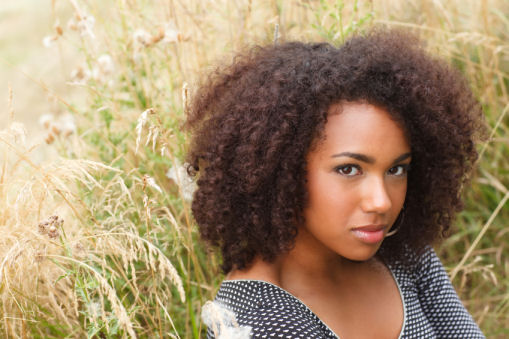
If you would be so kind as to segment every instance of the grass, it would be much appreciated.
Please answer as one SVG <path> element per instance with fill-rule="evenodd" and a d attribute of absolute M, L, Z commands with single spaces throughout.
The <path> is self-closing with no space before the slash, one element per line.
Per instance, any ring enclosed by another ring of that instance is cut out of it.
<path fill-rule="evenodd" d="M 0 303 L 2 318 L 0 330 L 5 338 L 124 337 L 147 337 L 199 338 L 205 332 L 200 320 L 200 307 L 212 298 L 222 278 L 218 270 L 219 256 L 201 245 L 190 210 L 189 191 L 193 186 L 185 180 L 181 163 L 186 150 L 187 135 L 181 130 L 187 99 L 201 74 L 211 70 L 212 65 L 228 62 L 235 51 L 247 45 L 284 40 L 325 40 L 339 45 L 347 36 L 376 24 L 404 27 L 421 35 L 428 43 L 430 51 L 449 60 L 465 75 L 484 108 L 491 135 L 488 143 L 478 146 L 482 154 L 471 186 L 465 190 L 466 207 L 455 222 L 453 234 L 437 248 L 463 301 L 488 337 L 506 337 L 509 333 L 509 210 L 509 108 L 508 104 L 509 66 L 509 6 L 502 0 L 492 0 L 488 6 L 478 1 L 384 1 L 374 4 L 362 1 L 214 1 L 120 1 L 108 3 L 72 0 L 68 2 L 54 2 L 49 10 L 55 19 L 54 31 L 47 31 L 56 58 L 66 58 L 58 52 L 71 48 L 80 55 L 66 84 L 81 92 L 85 100 L 75 101 L 55 95 L 60 111 L 70 113 L 73 119 L 57 117 L 47 119 L 47 140 L 59 155 L 41 162 L 31 161 L 40 147 L 26 141 L 22 125 L 14 122 L 11 105 L 6 108 L 12 124 L 0 134 L 0 147 L 4 158 L 0 171 Z"/>

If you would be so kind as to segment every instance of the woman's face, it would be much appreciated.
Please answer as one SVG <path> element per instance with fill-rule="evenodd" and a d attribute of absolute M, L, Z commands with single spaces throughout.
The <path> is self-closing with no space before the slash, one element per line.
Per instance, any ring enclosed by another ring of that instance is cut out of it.
<path fill-rule="evenodd" d="M 362 103 L 344 102 L 331 106 L 325 129 L 325 139 L 320 141 L 307 155 L 307 188 L 309 196 L 308 204 L 304 210 L 305 225 L 299 230 L 299 236 L 297 240 L 302 239 L 314 248 L 322 250 L 329 254 L 337 254 L 348 259 L 358 261 L 368 260 L 377 252 L 385 236 L 397 218 L 403 206 L 407 188 L 407 172 L 410 161 L 410 148 L 409 143 L 402 129 L 390 116 L 388 112 L 379 107 Z"/>

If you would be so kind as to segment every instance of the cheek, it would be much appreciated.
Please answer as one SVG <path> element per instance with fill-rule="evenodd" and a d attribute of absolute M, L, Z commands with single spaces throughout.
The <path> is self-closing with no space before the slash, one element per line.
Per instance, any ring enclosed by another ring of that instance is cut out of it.
<path fill-rule="evenodd" d="M 356 203 L 355 193 L 343 186 L 338 178 L 335 178 L 333 174 L 326 173 L 321 175 L 317 175 L 310 177 L 307 185 L 308 195 L 308 202 L 305 211 L 305 216 L 314 220 L 319 220 L 323 222 L 334 220 L 339 222 L 338 218 L 344 218 L 353 209 Z"/>
<path fill-rule="evenodd" d="M 400 201 L 402 205 L 403 204 L 405 200 L 407 191 L 407 180 L 404 180 L 404 182 L 398 188 L 396 193 L 398 201 Z"/>
<path fill-rule="evenodd" d="M 391 186 L 391 190 L 390 194 L 392 202 L 392 206 L 393 214 L 398 215 L 400 211 L 403 207 L 406 197 L 407 189 L 407 184 L 406 179 L 405 181 L 401 183 L 395 184 Z"/>

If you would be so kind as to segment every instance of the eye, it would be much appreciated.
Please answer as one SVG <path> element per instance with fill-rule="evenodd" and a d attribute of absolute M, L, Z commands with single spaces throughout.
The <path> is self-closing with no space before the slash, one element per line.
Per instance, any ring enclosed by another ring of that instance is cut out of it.
<path fill-rule="evenodd" d="M 344 165 L 336 167 L 335 170 L 338 173 L 342 175 L 350 177 L 355 176 L 362 174 L 360 167 L 356 165 L 352 165 L 351 164 L 347 165 Z"/>
<path fill-rule="evenodd" d="M 387 172 L 391 175 L 398 176 L 405 176 L 407 173 L 409 169 L 410 165 L 398 165 L 393 167 Z"/>

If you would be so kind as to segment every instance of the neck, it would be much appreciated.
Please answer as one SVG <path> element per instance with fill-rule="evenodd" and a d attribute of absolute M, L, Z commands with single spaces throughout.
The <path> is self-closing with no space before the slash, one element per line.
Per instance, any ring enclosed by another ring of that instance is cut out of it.
<path fill-rule="evenodd" d="M 225 279 L 248 279 L 263 280 L 279 286 L 289 291 L 294 290 L 296 284 L 300 286 L 314 286 L 318 283 L 324 286 L 337 284 L 363 266 L 367 262 L 358 262 L 347 259 L 330 250 L 324 248 L 313 241 L 313 237 L 303 229 L 299 231 L 295 240 L 295 244 L 291 251 L 281 255 L 274 261 L 269 263 L 264 261 L 260 258 L 255 259 L 250 267 L 241 271 L 238 270 L 230 272 Z"/>
<path fill-rule="evenodd" d="M 326 284 L 336 284 L 361 266 L 363 262 L 358 262 L 347 259 L 330 250 L 323 247 L 317 244 L 309 233 L 302 229 L 299 233 L 296 239 L 294 248 L 288 253 L 281 256 L 276 260 L 276 266 L 280 273 L 280 282 L 282 287 L 286 285 L 289 289 L 293 282 L 299 282 L 299 285 L 306 285 L 311 286 L 319 282 Z"/>

